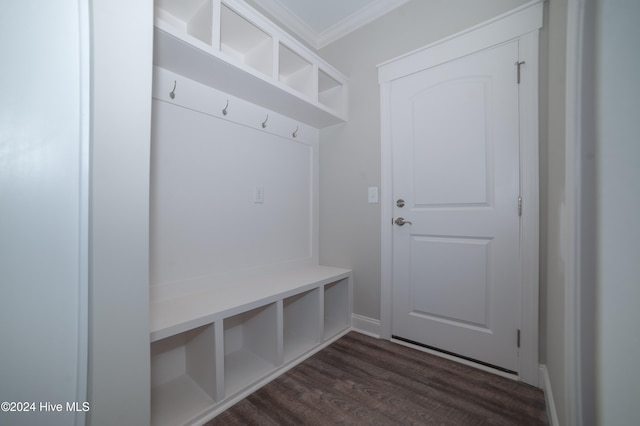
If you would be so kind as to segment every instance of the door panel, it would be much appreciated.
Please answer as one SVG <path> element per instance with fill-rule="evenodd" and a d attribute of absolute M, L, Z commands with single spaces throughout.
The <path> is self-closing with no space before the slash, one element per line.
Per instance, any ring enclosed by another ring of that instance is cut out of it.
<path fill-rule="evenodd" d="M 409 281 L 412 306 L 409 314 L 444 322 L 457 322 L 474 325 L 486 328 L 488 324 L 487 295 L 488 286 L 487 275 L 487 264 L 490 240 L 483 239 L 451 238 L 416 236 L 412 240 L 412 276 Z M 457 259 L 455 263 L 449 262 L 453 258 Z"/>
<path fill-rule="evenodd" d="M 482 204 L 487 202 L 487 163 L 486 128 L 485 117 L 487 113 L 485 104 L 488 79 L 484 78 L 469 78 L 451 81 L 429 88 L 417 94 L 411 99 L 414 131 L 412 137 L 414 156 L 414 172 L 413 181 L 416 204 L 430 206 L 460 204 Z M 465 125 L 459 125 L 459 117 L 465 117 Z M 439 149 L 439 145 L 446 145 L 447 149 Z"/>
<path fill-rule="evenodd" d="M 520 326 L 519 221 L 518 211 L 519 169 L 518 89 L 513 66 L 518 59 L 518 45 L 515 41 L 452 61 L 394 81 L 391 86 L 391 117 L 394 199 L 403 198 L 406 206 L 393 208 L 395 217 L 401 216 L 412 223 L 395 227 L 393 241 L 393 303 L 392 334 L 401 337 L 512 371 L 518 371 L 517 331 Z"/>

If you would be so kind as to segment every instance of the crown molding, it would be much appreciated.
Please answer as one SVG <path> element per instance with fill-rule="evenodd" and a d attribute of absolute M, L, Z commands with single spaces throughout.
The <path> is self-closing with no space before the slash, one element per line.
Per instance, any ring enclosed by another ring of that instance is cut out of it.
<path fill-rule="evenodd" d="M 316 44 L 318 49 L 322 48 L 356 30 L 370 23 L 410 0 L 376 0 L 367 6 L 335 24 L 326 30 L 317 35 L 317 42 Z"/>
<path fill-rule="evenodd" d="M 316 49 L 322 48 L 355 30 L 377 19 L 385 14 L 410 0 L 375 0 L 367 6 L 343 19 L 327 29 L 319 33 L 313 29 L 305 22 L 296 15 L 279 0 L 253 0 L 296 35 Z"/>

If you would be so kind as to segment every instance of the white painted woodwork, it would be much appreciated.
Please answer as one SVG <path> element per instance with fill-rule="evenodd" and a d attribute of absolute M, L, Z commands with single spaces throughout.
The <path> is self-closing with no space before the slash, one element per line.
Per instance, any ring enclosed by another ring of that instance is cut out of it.
<path fill-rule="evenodd" d="M 412 328 L 424 338 L 412 339 L 436 346 L 425 339 L 433 339 L 453 345 L 442 349 L 464 354 L 464 349 L 479 346 L 479 337 L 494 335 L 496 309 L 509 311 L 509 326 L 500 326 L 501 339 L 515 347 L 517 328 L 521 329 L 521 349 L 512 350 L 508 360 L 493 361 L 517 372 L 522 380 L 537 386 L 537 228 L 538 185 L 537 166 L 537 32 L 542 23 L 542 3 L 535 1 L 474 27 L 379 66 L 382 112 L 383 202 L 387 207 L 382 209 L 382 265 L 381 326 L 383 336 L 389 338 L 403 320 L 394 310 L 399 297 L 407 310 L 416 311 L 410 317 L 437 326 L 425 333 L 417 323 Z M 470 61 L 475 52 L 510 49 L 516 57 L 504 59 L 505 74 L 518 94 L 506 106 L 497 101 L 495 83 L 488 84 L 487 73 L 468 70 L 469 75 L 456 74 L 450 63 Z M 494 234 L 472 230 L 493 215 L 497 227 L 509 215 L 511 235 L 521 236 L 520 244 L 511 245 L 499 243 L 504 233 Z M 494 154 L 501 148 L 495 141 L 511 139 L 515 146 L 507 147 L 516 158 L 515 167 L 501 168 Z M 523 282 L 509 297 L 498 293 L 495 280 Z M 515 130 L 509 126 L 487 127 L 499 112 L 517 120 Z M 420 74 L 433 75 L 443 71 L 442 80 L 455 80 L 440 85 L 434 80 L 419 87 Z M 503 268 L 495 269 L 498 254 L 517 261 L 505 269 L 510 278 L 502 277 Z M 423 275 L 436 277 L 447 285 L 439 287 L 418 285 Z M 452 325 L 465 336 L 462 343 L 455 343 L 447 329 Z M 516 60 L 524 61 L 521 84 L 516 86 Z M 393 278 L 404 273 L 404 281 L 417 284 L 398 289 Z M 390 224 L 399 215 L 414 223 L 401 227 Z M 405 90 L 406 105 L 404 109 L 396 102 L 398 89 Z M 449 120 L 447 113 L 466 114 L 469 120 Z M 517 195 L 524 197 L 522 217 L 518 218 Z M 403 198 L 409 202 L 403 209 L 395 207 L 396 198 Z M 403 144 L 395 139 L 400 133 L 403 140 L 420 142 Z M 421 116 L 434 119 L 414 119 L 413 115 L 422 110 Z M 474 219 L 462 220 L 466 213 L 478 216 Z M 406 152 L 398 151 L 396 144 L 406 145 Z M 405 184 L 398 183 L 396 177 L 404 174 Z M 408 160 L 400 166 L 397 155 Z M 475 144 L 476 135 L 486 135 Z M 392 254 L 393 246 L 403 249 Z M 395 188 L 403 185 L 402 195 Z"/>
<path fill-rule="evenodd" d="M 151 304 L 151 348 L 152 424 L 168 424 L 201 423 L 214 416 L 288 369 L 329 344 L 351 329 L 352 272 L 344 269 L 318 266 L 310 266 L 296 270 L 289 269 L 274 273 L 238 278 L 227 287 L 222 298 L 220 290 L 194 294 Z"/>
<path fill-rule="evenodd" d="M 315 76 L 315 69 L 313 64 L 301 57 L 291 49 L 280 43 L 279 52 L 279 80 L 293 89 L 299 92 L 304 96 L 310 98 L 317 98 L 318 89 L 317 88 L 317 79 Z"/>
<path fill-rule="evenodd" d="M 150 263 L 151 416 L 153 424 L 202 423 L 350 330 L 352 287 L 351 270 L 318 266 L 317 241 L 317 161 L 318 129 L 156 66 L 154 70 L 151 164 Z M 257 188 L 262 195 L 256 199 Z"/>
<path fill-rule="evenodd" d="M 225 357 L 224 361 L 225 371 L 225 396 L 231 396 L 245 388 L 270 372 L 280 363 L 278 351 L 280 346 L 278 336 L 277 306 L 275 302 L 270 304 L 224 319 L 224 343 Z"/>
<path fill-rule="evenodd" d="M 329 108 L 343 114 L 346 110 L 346 89 L 343 84 L 336 80 L 324 71 L 320 69 L 318 71 L 318 101 Z"/>
<path fill-rule="evenodd" d="M 180 283 L 201 277 L 215 276 L 252 268 L 291 262 L 316 260 L 317 202 L 314 188 L 317 182 L 315 165 L 318 130 L 169 72 L 156 68 L 154 82 L 151 203 L 150 252 L 150 273 L 151 287 Z M 264 189 L 264 202 L 255 204 L 253 191 L 257 185 Z M 268 115 L 266 129 L 261 127 Z M 175 98 L 168 96 L 173 89 Z M 227 115 L 222 112 L 226 105 Z"/>
<path fill-rule="evenodd" d="M 320 301 L 320 289 L 316 288 L 306 292 L 297 294 L 283 299 L 283 351 L 284 361 L 287 362 L 308 351 L 322 341 L 322 336 L 321 336 L 323 311 Z"/>
<path fill-rule="evenodd" d="M 344 282 L 338 281 L 324 287 L 324 293 L 323 297 L 324 303 L 324 336 L 326 340 L 345 328 L 350 326 L 351 322 L 351 304 L 352 302 L 351 287 L 344 284 Z"/>
<path fill-rule="evenodd" d="M 154 63 L 159 66 L 264 107 L 318 128 L 346 121 L 347 79 L 331 66 L 243 2 L 236 0 L 196 0 L 184 2 L 177 0 L 157 0 L 155 17 Z M 318 83 L 318 68 L 333 80 L 342 90 L 336 90 L 331 102 L 319 102 Z"/>
<path fill-rule="evenodd" d="M 156 5 L 152 123 L 150 214 L 150 260 L 151 424 L 201 424 L 349 331 L 351 326 L 352 276 L 350 270 L 318 266 L 318 128 L 346 120 L 346 78 L 239 0 L 157 0 Z"/>
<path fill-rule="evenodd" d="M 517 201 L 519 194 L 519 166 L 518 89 L 513 67 L 518 58 L 518 44 L 511 42 L 398 79 L 391 86 L 391 121 L 393 141 L 394 198 L 403 198 L 407 205 L 395 208 L 395 215 L 407 218 L 413 224 L 394 228 L 394 281 L 392 334 L 514 371 L 518 369 L 517 331 L 520 327 L 519 229 Z"/>
<path fill-rule="evenodd" d="M 154 342 L 151 346 L 151 386 L 153 390 L 152 397 L 151 424 L 163 424 L 170 425 L 179 424 L 186 415 L 195 415 L 222 397 L 217 395 L 215 336 L 214 326 L 212 324 L 201 327 Z M 174 398 L 179 391 L 183 395 L 179 398 Z"/>

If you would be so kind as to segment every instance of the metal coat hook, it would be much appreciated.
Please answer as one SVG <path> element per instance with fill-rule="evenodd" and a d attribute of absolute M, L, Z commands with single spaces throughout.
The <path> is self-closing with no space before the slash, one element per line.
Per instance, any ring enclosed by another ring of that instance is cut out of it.
<path fill-rule="evenodd" d="M 222 112 L 225 117 L 228 113 L 229 100 L 227 100 L 225 108 L 222 111 Z"/>
<path fill-rule="evenodd" d="M 174 99 L 175 97 L 175 91 L 177 83 L 178 82 L 174 80 L 174 85 L 173 89 L 170 93 L 169 95 L 171 99 Z"/>
<path fill-rule="evenodd" d="M 297 126 L 295 131 L 292 133 L 292 137 L 295 138 L 297 137 L 298 129 L 299 131 L 299 126 Z"/>
<path fill-rule="evenodd" d="M 262 122 L 262 128 L 266 128 L 267 126 L 267 122 L 269 118 L 268 113 L 264 122 Z"/>

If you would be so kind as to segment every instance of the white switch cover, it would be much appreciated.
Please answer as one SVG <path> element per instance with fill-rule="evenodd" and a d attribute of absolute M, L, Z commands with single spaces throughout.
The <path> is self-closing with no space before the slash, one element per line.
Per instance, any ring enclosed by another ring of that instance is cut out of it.
<path fill-rule="evenodd" d="M 264 203 L 264 186 L 258 185 L 254 187 L 254 197 L 253 199 L 254 203 Z"/>
<path fill-rule="evenodd" d="M 368 203 L 374 203 L 374 204 L 378 203 L 378 187 L 369 187 L 368 190 Z"/>

